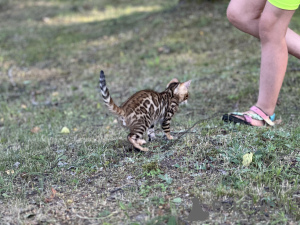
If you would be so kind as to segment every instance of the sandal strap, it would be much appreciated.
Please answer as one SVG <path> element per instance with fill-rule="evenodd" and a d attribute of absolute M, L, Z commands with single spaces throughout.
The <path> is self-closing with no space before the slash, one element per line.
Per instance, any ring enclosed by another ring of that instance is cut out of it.
<path fill-rule="evenodd" d="M 253 106 L 249 109 L 261 117 L 265 122 L 271 126 L 274 126 L 274 121 L 273 123 L 272 119 L 275 119 L 275 115 L 273 114 L 271 117 L 271 119 L 266 113 L 265 114 L 262 110 L 255 106 Z"/>
<path fill-rule="evenodd" d="M 260 109 L 258 107 L 254 106 L 253 106 L 249 109 L 253 112 L 246 113 L 236 112 L 229 113 L 232 115 L 244 116 L 246 122 L 250 124 L 252 124 L 252 120 L 258 120 L 266 122 L 268 125 L 273 126 L 275 125 L 273 121 L 275 120 L 275 113 L 271 116 L 270 117 Z"/>
<path fill-rule="evenodd" d="M 234 112 L 229 113 L 232 115 L 244 116 L 243 117 L 247 116 L 249 119 L 249 117 L 255 119 L 255 120 L 259 120 L 263 121 L 264 119 L 260 116 L 258 114 L 251 112 L 253 113 L 248 113 Z"/>
<path fill-rule="evenodd" d="M 252 116 L 254 116 L 254 114 L 252 115 L 244 114 L 244 119 L 245 117 L 246 122 L 252 125 L 252 120 L 253 120 Z M 260 118 L 261 120 L 263 119 L 261 118 Z M 256 114 L 255 113 L 255 115 L 256 115 Z"/>
<path fill-rule="evenodd" d="M 273 121 L 274 123 L 275 119 L 275 112 L 274 114 L 270 116 L 271 121 Z"/>

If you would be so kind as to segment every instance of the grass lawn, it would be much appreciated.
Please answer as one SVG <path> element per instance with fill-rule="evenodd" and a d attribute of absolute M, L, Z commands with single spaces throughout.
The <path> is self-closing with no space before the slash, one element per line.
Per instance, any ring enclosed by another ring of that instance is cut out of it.
<path fill-rule="evenodd" d="M 282 123 L 273 127 L 252 128 L 248 126 L 225 124 L 220 120 L 223 113 L 246 110 L 255 103 L 258 92 L 260 57 L 260 44 L 258 40 L 237 30 L 226 19 L 227 1 L 223 2 L 178 5 L 176 0 L 121 0 L 85 0 L 26 0 L 18 1 L 0 0 L 0 224 L 200 224 L 298 224 L 300 220 L 300 99 L 300 60 L 290 56 L 287 72 L 277 105 L 276 114 Z M 128 132 L 120 127 L 105 107 L 99 94 L 98 85 L 99 73 L 101 69 L 105 71 L 108 87 L 115 102 L 119 105 L 138 90 L 147 89 L 162 91 L 171 79 L 175 77 L 182 81 L 191 80 L 189 105 L 183 105 L 172 120 L 171 133 L 176 138 L 172 141 L 166 140 L 160 127 L 156 129 L 157 140 L 146 144 L 150 152 L 140 152 L 133 149 L 126 140 Z M 188 217 L 192 210 L 193 199 L 198 199 L 202 209 L 210 215 L 205 221 L 191 222 Z M 300 34 L 300 11 L 296 11 L 290 26 Z M 243 166 L 243 155 L 253 152 L 253 159 L 249 167 Z M 67 127 L 71 133 L 61 134 L 62 127 Z"/>

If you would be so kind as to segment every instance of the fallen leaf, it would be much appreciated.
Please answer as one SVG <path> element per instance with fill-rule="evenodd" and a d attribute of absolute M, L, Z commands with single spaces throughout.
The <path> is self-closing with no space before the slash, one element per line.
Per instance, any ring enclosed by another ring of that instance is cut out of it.
<path fill-rule="evenodd" d="M 170 53 L 170 49 L 166 46 L 162 46 L 158 48 L 158 52 L 161 53 L 166 53 L 166 54 Z"/>
<path fill-rule="evenodd" d="M 52 187 L 51 188 L 51 192 L 52 192 L 50 197 L 48 198 L 46 198 L 45 197 L 44 202 L 49 203 L 52 201 L 53 201 L 53 200 L 55 196 L 57 191 Z"/>
<path fill-rule="evenodd" d="M 20 162 L 17 162 L 13 165 L 17 168 L 18 168 L 20 164 Z"/>
<path fill-rule="evenodd" d="M 45 203 L 49 203 L 54 199 L 49 198 L 45 198 L 44 201 Z"/>
<path fill-rule="evenodd" d="M 40 128 L 36 126 L 37 127 L 33 127 L 30 131 L 33 133 L 38 133 L 40 130 Z"/>
<path fill-rule="evenodd" d="M 275 119 L 274 124 L 276 124 L 277 125 L 282 123 L 282 120 L 280 119 L 276 120 Z"/>
<path fill-rule="evenodd" d="M 5 171 L 8 175 L 13 174 L 14 174 L 14 170 L 7 170 Z"/>
<path fill-rule="evenodd" d="M 243 157 L 243 162 L 242 162 L 244 166 L 249 166 L 252 161 L 252 159 L 253 153 L 246 153 Z"/>
<path fill-rule="evenodd" d="M 121 202 L 119 202 L 119 206 L 120 206 L 122 210 L 126 210 L 126 206 Z"/>
<path fill-rule="evenodd" d="M 4 193 L 1 195 L 5 198 L 11 197 L 5 193 Z"/>
<path fill-rule="evenodd" d="M 51 19 L 48 17 L 43 17 L 43 22 L 47 23 L 51 23 Z"/>
<path fill-rule="evenodd" d="M 73 131 L 75 131 L 75 132 L 79 130 L 76 128 L 74 128 Z"/>
<path fill-rule="evenodd" d="M 109 215 L 110 215 L 110 211 L 106 210 L 103 211 L 98 214 L 99 217 L 105 217 Z"/>
<path fill-rule="evenodd" d="M 161 206 L 159 206 L 159 210 L 158 210 L 157 214 L 160 216 L 164 215 L 164 211 L 160 209 L 164 208 Z"/>
<path fill-rule="evenodd" d="M 53 187 L 51 187 L 51 191 L 52 191 L 51 197 L 54 198 L 57 192 Z"/>
<path fill-rule="evenodd" d="M 22 104 L 21 107 L 23 109 L 27 109 L 27 106 L 24 104 Z"/>
<path fill-rule="evenodd" d="M 52 95 L 54 97 L 59 95 L 59 92 L 53 92 Z"/>
<path fill-rule="evenodd" d="M 27 173 L 23 172 L 20 174 L 20 177 L 23 179 L 25 179 L 29 177 Z"/>
<path fill-rule="evenodd" d="M 177 203 L 179 203 L 183 200 L 180 198 L 176 198 L 172 200 L 174 201 L 172 202 Z"/>
<path fill-rule="evenodd" d="M 63 166 L 68 165 L 68 163 L 61 161 L 59 161 L 57 165 L 59 166 L 57 167 L 65 167 Z"/>
<path fill-rule="evenodd" d="M 70 133 L 70 131 L 67 127 L 63 127 L 61 131 L 61 133 L 66 134 Z"/>

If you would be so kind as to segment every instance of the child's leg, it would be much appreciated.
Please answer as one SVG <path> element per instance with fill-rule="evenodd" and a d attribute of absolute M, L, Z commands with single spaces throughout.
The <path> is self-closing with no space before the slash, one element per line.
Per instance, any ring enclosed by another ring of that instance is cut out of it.
<path fill-rule="evenodd" d="M 261 62 L 260 83 L 258 100 L 256 105 L 269 115 L 273 114 L 286 70 L 288 55 L 288 44 L 290 48 L 295 48 L 291 51 L 297 56 L 300 56 L 300 36 L 296 34 L 291 30 L 288 29 L 288 25 L 294 12 L 290 10 L 282 10 L 263 0 L 244 1 L 238 0 L 232 0 L 229 8 L 228 14 L 232 14 L 233 7 L 240 6 L 243 2 L 246 9 L 243 16 L 243 11 L 240 16 L 249 19 L 249 23 L 253 23 L 246 25 L 241 23 L 235 24 L 240 29 L 244 31 L 260 38 L 261 42 L 261 48 L 262 52 L 261 57 Z M 264 122 L 257 120 L 253 120 L 252 125 L 257 126 L 262 126 Z M 247 5 L 252 6 L 254 11 L 248 12 Z M 236 116 L 237 118 L 244 119 L 242 116 Z M 258 5 L 253 6 L 255 1 Z M 262 6 L 264 10 L 260 11 Z M 244 24 L 246 20 L 242 20 Z"/>
<path fill-rule="evenodd" d="M 265 6 L 264 10 L 261 16 L 259 24 L 259 32 L 261 43 L 261 51 L 262 49 L 261 58 L 260 83 L 258 100 L 256 105 L 269 115 L 272 115 L 274 112 L 277 100 L 285 74 L 287 66 L 288 56 L 288 52 L 286 40 L 286 35 L 288 26 L 291 19 L 295 11 L 291 10 L 283 10 L 278 8 L 267 2 Z"/>

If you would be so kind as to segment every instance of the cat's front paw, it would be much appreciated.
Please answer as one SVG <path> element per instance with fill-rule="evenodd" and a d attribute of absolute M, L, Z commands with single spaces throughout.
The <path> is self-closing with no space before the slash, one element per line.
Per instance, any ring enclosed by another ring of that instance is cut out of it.
<path fill-rule="evenodd" d="M 173 140 L 175 138 L 168 133 L 166 135 L 166 136 L 168 140 Z"/>

